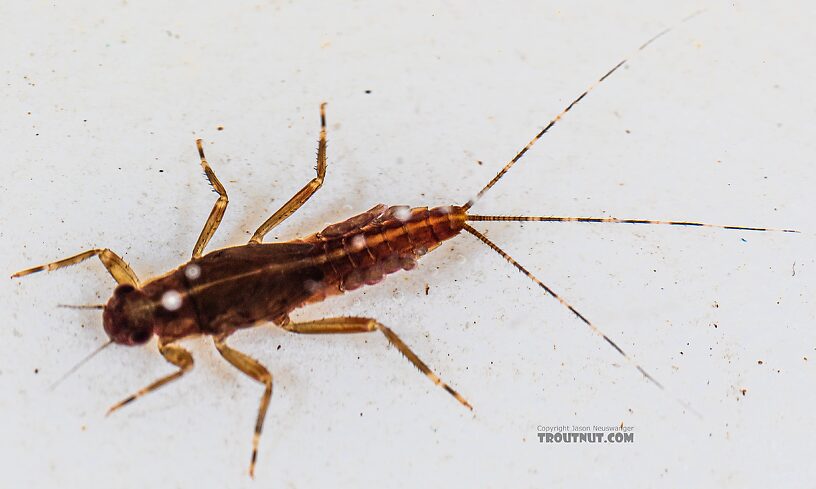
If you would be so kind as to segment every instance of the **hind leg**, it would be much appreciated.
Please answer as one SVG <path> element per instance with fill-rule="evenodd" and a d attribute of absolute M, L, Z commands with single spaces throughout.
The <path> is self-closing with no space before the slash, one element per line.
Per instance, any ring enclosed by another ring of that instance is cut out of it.
<path fill-rule="evenodd" d="M 215 232 L 222 219 L 228 203 L 228 198 L 225 189 L 218 179 L 206 160 L 202 145 L 202 139 L 197 139 L 196 143 L 200 158 L 201 165 L 211 185 L 219 197 L 214 205 L 193 249 L 192 256 L 194 259 L 200 257 L 204 249 Z"/>
<path fill-rule="evenodd" d="M 356 317 L 340 317 L 338 318 L 328 318 L 312 321 L 297 323 L 288 323 L 281 327 L 286 330 L 294 333 L 307 334 L 342 334 L 363 333 L 379 331 L 385 336 L 387 340 L 401 352 L 414 366 L 424 374 L 435 384 L 440 386 L 465 407 L 472 410 L 472 406 L 456 391 L 438 377 L 392 330 L 372 318 Z"/>

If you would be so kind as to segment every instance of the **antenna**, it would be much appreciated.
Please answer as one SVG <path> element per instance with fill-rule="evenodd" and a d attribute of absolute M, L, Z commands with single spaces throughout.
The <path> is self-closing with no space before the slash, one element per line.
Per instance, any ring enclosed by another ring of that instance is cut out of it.
<path fill-rule="evenodd" d="M 67 378 L 92 358 L 108 346 L 113 343 L 113 339 L 108 341 L 99 347 L 79 362 L 67 372 L 59 379 L 51 385 L 51 390 L 53 390 Z"/>

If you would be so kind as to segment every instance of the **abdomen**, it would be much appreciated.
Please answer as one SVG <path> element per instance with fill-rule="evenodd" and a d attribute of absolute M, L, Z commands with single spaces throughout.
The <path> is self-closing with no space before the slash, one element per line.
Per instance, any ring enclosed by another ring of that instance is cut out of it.
<path fill-rule="evenodd" d="M 323 257 L 321 266 L 325 280 L 320 284 L 310 284 L 313 293 L 307 302 L 319 301 L 327 296 L 355 289 L 365 285 L 373 285 L 381 281 L 385 275 L 401 270 L 409 270 L 415 267 L 418 259 L 461 231 L 466 217 L 464 211 L 460 207 L 412 208 L 405 206 L 386 206 L 381 204 L 364 213 L 329 227 L 302 240 L 320 247 Z"/>

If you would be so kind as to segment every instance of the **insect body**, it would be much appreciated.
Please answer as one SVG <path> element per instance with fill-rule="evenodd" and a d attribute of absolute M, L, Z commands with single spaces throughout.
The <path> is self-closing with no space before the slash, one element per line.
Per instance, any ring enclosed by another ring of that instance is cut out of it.
<path fill-rule="evenodd" d="M 228 362 L 264 386 L 253 439 L 250 474 L 254 473 L 258 443 L 272 392 L 272 374 L 256 360 L 228 346 L 226 340 L 234 331 L 270 321 L 289 332 L 304 334 L 382 333 L 413 365 L 467 408 L 472 409 L 466 399 L 440 379 L 393 331 L 373 318 L 338 317 L 293 323 L 288 316 L 293 309 L 366 285 L 376 284 L 387 274 L 414 268 L 418 258 L 464 231 L 484 242 L 570 310 L 655 385 L 664 388 L 607 336 L 559 295 L 467 222 L 480 221 L 558 221 L 701 226 L 758 231 L 769 229 L 713 225 L 675 221 L 579 217 L 529 216 L 483 216 L 469 214 L 469 210 L 557 121 L 598 84 L 626 62 L 625 58 L 596 82 L 549 123 L 472 199 L 465 204 L 432 208 L 377 205 L 370 210 L 304 238 L 282 243 L 262 243 L 264 237 L 270 230 L 296 211 L 321 187 L 326 174 L 326 131 L 325 104 L 321 105 L 321 127 L 315 177 L 257 229 L 248 244 L 202 253 L 221 221 L 228 202 L 227 193 L 206 160 L 201 140 L 197 142 L 202 168 L 219 197 L 193 249 L 191 260 L 173 271 L 143 283 L 120 257 L 109 249 L 93 249 L 56 262 L 15 273 L 13 278 L 44 270 L 55 270 L 97 256 L 119 284 L 106 305 L 88 306 L 103 309 L 103 326 L 111 341 L 105 344 L 140 345 L 157 335 L 159 353 L 179 370 L 159 379 L 110 408 L 109 413 L 184 375 L 194 366 L 191 354 L 177 344 L 178 340 L 197 335 L 211 335 L 217 350 Z"/>
<path fill-rule="evenodd" d="M 288 313 L 303 305 L 367 285 L 377 284 L 386 274 L 414 268 L 418 258 L 462 230 L 466 216 L 460 208 L 418 208 L 378 205 L 371 210 L 305 238 L 285 243 L 255 243 L 218 250 L 190 261 L 181 267 L 138 288 L 130 284 L 119 285 L 104 311 L 104 328 L 115 343 L 140 344 L 148 340 L 153 333 L 166 340 L 176 340 L 195 334 L 226 335 L 238 329 L 269 321 L 284 327 L 289 325 Z"/>
<path fill-rule="evenodd" d="M 97 255 L 118 284 L 107 304 L 93 307 L 103 309 L 103 326 L 112 343 L 130 346 L 144 344 L 156 334 L 161 355 L 180 370 L 156 381 L 111 407 L 110 413 L 188 372 L 194 366 L 191 354 L 175 343 L 189 336 L 211 335 L 219 353 L 230 363 L 247 375 L 265 385 L 255 429 L 250 474 L 254 473 L 258 442 L 272 390 L 272 376 L 261 363 L 226 345 L 226 338 L 235 331 L 261 323 L 272 322 L 289 332 L 305 334 L 332 334 L 380 332 L 418 369 L 469 409 L 470 405 L 463 397 L 440 379 L 392 330 L 375 320 L 361 317 L 338 317 L 298 323 L 290 321 L 288 313 L 301 306 L 366 285 L 376 284 L 388 273 L 415 268 L 417 259 L 467 227 L 465 209 L 459 205 L 434 208 L 378 205 L 368 211 L 305 238 L 283 243 L 262 243 L 264 235 L 300 207 L 322 184 L 326 169 L 325 104 L 322 104 L 317 176 L 258 228 L 248 244 L 221 249 L 203 255 L 203 251 L 221 221 L 228 202 L 226 191 L 206 161 L 201 140 L 196 141 L 203 169 L 219 197 L 194 247 L 191 260 L 176 269 L 142 284 L 126 262 L 109 249 L 93 249 L 56 262 L 15 273 L 13 279 L 39 271 L 63 268 Z"/>

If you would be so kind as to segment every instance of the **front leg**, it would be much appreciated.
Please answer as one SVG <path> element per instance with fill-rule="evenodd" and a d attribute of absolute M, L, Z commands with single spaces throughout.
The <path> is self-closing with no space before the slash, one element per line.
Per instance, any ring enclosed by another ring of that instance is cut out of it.
<path fill-rule="evenodd" d="M 44 270 L 50 271 L 76 264 L 93 257 L 97 255 L 108 271 L 119 284 L 128 284 L 138 288 L 139 286 L 139 281 L 136 275 L 125 261 L 115 253 L 105 247 L 100 249 L 92 249 L 62 260 L 24 270 L 13 274 L 10 278 L 16 278 L 24 276 Z"/>
<path fill-rule="evenodd" d="M 189 352 L 179 346 L 170 344 L 170 341 L 166 341 L 159 339 L 159 351 L 165 360 L 180 368 L 177 372 L 167 375 L 157 380 L 140 390 L 115 404 L 108 410 L 107 415 L 108 415 L 122 407 L 170 382 L 179 378 L 192 369 L 194 363 L 193 358 Z"/>
<path fill-rule="evenodd" d="M 347 334 L 379 331 L 419 370 L 423 373 L 435 384 L 440 386 L 468 409 L 473 410 L 472 406 L 456 391 L 438 377 L 392 330 L 372 318 L 356 317 L 339 317 L 337 318 L 328 318 L 312 321 L 296 323 L 287 323 L 280 326 L 289 332 L 304 334 Z"/>

